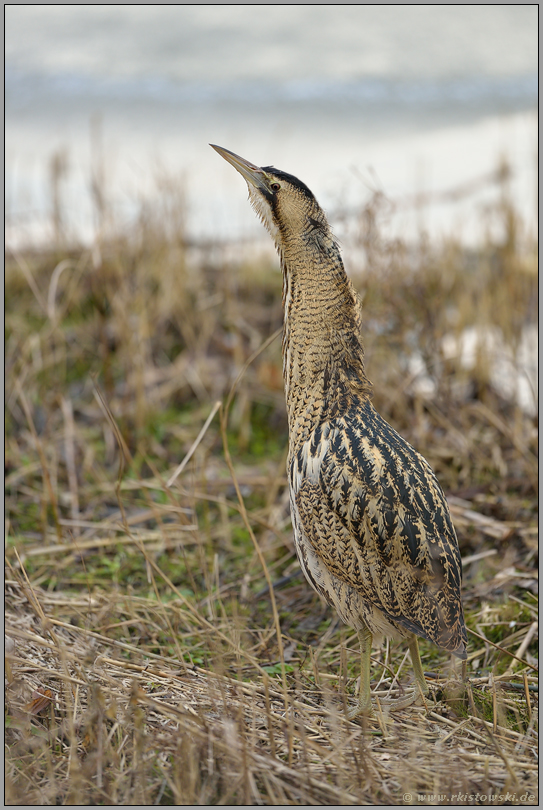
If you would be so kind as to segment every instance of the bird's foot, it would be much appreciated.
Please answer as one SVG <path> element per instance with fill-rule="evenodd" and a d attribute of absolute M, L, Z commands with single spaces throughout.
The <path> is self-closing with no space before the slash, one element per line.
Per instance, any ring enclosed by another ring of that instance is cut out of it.
<path fill-rule="evenodd" d="M 351 721 L 360 716 L 365 716 L 371 719 L 376 719 L 376 706 L 389 711 L 399 711 L 414 705 L 425 705 L 427 697 L 430 697 L 430 690 L 423 691 L 419 688 L 411 690 L 399 698 L 379 698 L 375 697 L 374 700 L 369 700 L 359 701 L 358 705 L 348 712 L 348 717 Z"/>
<path fill-rule="evenodd" d="M 378 698 L 381 705 L 391 711 L 396 711 L 404 709 L 422 701 L 422 696 L 419 690 L 411 690 L 399 698 Z"/>
<path fill-rule="evenodd" d="M 363 716 L 369 719 L 376 720 L 376 712 L 374 703 L 372 700 L 370 690 L 366 690 L 364 694 L 359 694 L 357 705 L 348 711 L 347 716 L 349 720 L 353 720 L 358 717 Z"/>
<path fill-rule="evenodd" d="M 347 716 L 349 720 L 354 720 L 359 717 L 363 716 L 369 719 L 376 719 L 376 715 L 374 706 L 370 703 L 369 705 L 363 705 L 359 703 L 353 708 L 348 711 Z"/>
<path fill-rule="evenodd" d="M 425 682 L 424 686 L 417 684 L 414 689 L 409 690 L 406 694 L 398 698 L 379 698 L 381 705 L 392 711 L 395 711 L 404 709 L 414 705 L 422 706 L 426 706 L 426 700 L 433 697 L 427 684 Z"/>

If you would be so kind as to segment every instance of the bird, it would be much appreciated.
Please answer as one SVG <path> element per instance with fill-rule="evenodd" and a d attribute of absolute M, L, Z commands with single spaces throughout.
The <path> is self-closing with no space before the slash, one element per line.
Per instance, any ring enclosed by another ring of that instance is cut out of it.
<path fill-rule="evenodd" d="M 272 166 L 259 167 L 223 147 L 210 144 L 247 182 L 250 202 L 275 242 L 283 275 L 282 297 L 283 309 L 282 356 L 289 439 L 287 466 L 294 541 L 300 565 L 309 583 L 338 613 L 343 622 L 356 630 L 360 645 L 360 675 L 357 707 L 349 711 L 349 718 L 374 715 L 371 691 L 371 651 L 374 637 L 407 641 L 416 686 L 405 697 L 389 701 L 391 709 L 403 709 L 429 695 L 417 643 L 420 636 L 465 661 L 467 641 L 461 594 L 462 564 L 457 538 L 445 495 L 429 463 L 378 413 L 372 402 L 372 385 L 365 370 L 360 299 L 346 273 L 338 244 L 322 209 L 310 189 L 296 177 Z"/>

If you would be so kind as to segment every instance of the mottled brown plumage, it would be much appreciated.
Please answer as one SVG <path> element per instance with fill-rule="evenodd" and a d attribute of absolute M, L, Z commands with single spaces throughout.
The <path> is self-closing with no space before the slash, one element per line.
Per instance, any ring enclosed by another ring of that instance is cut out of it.
<path fill-rule="evenodd" d="M 323 212 L 308 188 L 294 177 L 271 167 L 260 168 L 224 149 L 213 147 L 247 179 L 250 201 L 275 240 L 283 272 L 283 368 L 289 429 L 288 473 L 295 542 L 301 566 L 311 585 L 335 608 L 344 622 L 357 629 L 363 653 L 359 705 L 353 714 L 370 711 L 370 653 L 373 634 L 408 640 L 417 685 L 424 694 L 428 692 L 418 653 L 417 635 L 465 660 L 467 639 L 461 601 L 461 557 L 445 497 L 429 464 L 375 411 L 370 398 L 371 386 L 365 373 L 360 335 L 360 305 Z M 408 700 L 396 703 L 400 708 L 417 696 L 413 693 Z"/>

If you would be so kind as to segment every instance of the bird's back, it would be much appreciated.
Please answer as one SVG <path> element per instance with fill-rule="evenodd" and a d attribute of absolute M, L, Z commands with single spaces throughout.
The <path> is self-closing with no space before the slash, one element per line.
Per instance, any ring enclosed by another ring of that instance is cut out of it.
<path fill-rule="evenodd" d="M 318 422 L 303 443 L 291 442 L 289 472 L 296 539 L 299 555 L 307 575 L 318 590 L 343 613 L 344 619 L 356 627 L 359 618 L 374 631 L 403 635 L 411 631 L 464 658 L 466 637 L 460 594 L 462 568 L 457 541 L 445 498 L 437 480 L 427 461 L 377 413 L 369 398 L 346 397 L 347 408 L 342 412 Z"/>

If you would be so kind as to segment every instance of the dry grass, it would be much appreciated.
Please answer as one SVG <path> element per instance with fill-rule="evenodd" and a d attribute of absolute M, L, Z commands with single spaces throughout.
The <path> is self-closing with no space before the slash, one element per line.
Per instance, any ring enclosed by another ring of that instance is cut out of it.
<path fill-rule="evenodd" d="M 464 596 L 470 641 L 466 687 L 446 655 L 422 643 L 422 660 L 433 688 L 429 704 L 356 724 L 345 718 L 356 691 L 358 656 L 356 639 L 300 577 L 291 538 L 285 471 L 286 427 L 278 340 L 269 339 L 281 326 L 280 274 L 264 260 L 241 259 L 228 245 L 191 245 L 183 230 L 183 207 L 175 189 L 165 189 L 161 211 L 143 208 L 139 224 L 130 235 L 112 235 L 103 194 L 97 204 L 101 232 L 91 250 L 63 245 L 61 212 L 53 206 L 57 247 L 7 257 L 6 276 L 6 568 L 6 804 L 202 805 L 537 804 L 537 424 L 499 388 L 486 335 L 498 333 L 509 364 L 515 367 L 526 331 L 536 326 L 536 247 L 509 201 L 502 171 L 502 195 L 491 215 L 505 227 L 480 250 L 468 253 L 454 242 L 432 246 L 422 233 L 415 245 L 386 242 L 380 229 L 384 201 L 377 196 L 346 224 L 361 261 L 353 274 L 363 297 L 368 374 L 375 384 L 375 405 L 432 463 L 449 498 L 465 565 Z M 401 645 L 375 651 L 373 670 L 377 695 L 404 690 L 410 675 Z M 450 348 L 471 329 L 482 336 L 468 366 Z"/>

